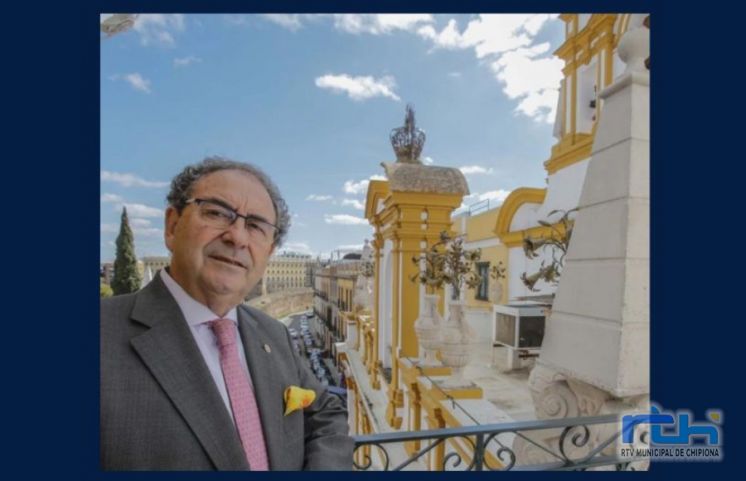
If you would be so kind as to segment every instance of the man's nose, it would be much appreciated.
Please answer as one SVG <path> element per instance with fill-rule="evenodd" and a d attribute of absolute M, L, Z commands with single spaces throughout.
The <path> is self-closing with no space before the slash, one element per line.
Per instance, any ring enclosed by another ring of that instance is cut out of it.
<path fill-rule="evenodd" d="M 245 248 L 249 243 L 249 233 L 245 226 L 245 219 L 239 218 L 232 224 L 226 230 L 221 237 L 224 241 L 232 243 L 236 248 Z"/>

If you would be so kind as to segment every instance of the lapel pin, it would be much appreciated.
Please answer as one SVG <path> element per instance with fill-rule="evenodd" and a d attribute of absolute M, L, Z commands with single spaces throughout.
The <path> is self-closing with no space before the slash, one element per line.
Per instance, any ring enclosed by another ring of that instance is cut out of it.
<path fill-rule="evenodd" d="M 271 353 L 271 349 L 269 345 L 268 344 L 264 344 L 263 346 L 264 350 L 268 353 Z"/>

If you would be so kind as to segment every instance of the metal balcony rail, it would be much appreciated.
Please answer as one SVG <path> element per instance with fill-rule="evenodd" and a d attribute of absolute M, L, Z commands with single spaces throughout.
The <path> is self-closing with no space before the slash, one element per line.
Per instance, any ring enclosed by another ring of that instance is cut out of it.
<path fill-rule="evenodd" d="M 427 464 L 437 470 L 513 471 L 536 470 L 585 470 L 592 468 L 623 470 L 635 470 L 645 458 L 620 458 L 615 455 L 615 442 L 620 439 L 621 430 L 618 415 L 599 416 L 526 421 L 431 430 L 394 432 L 355 436 L 355 469 L 393 471 L 403 470 L 430 453 L 436 461 L 428 460 Z M 409 443 L 410 457 L 394 466 L 388 447 L 395 443 Z M 462 449 L 453 449 L 450 453 L 444 454 L 449 441 L 453 447 L 456 440 Z M 513 441 L 524 440 L 523 447 L 516 452 Z M 524 455 L 525 459 L 519 459 L 519 455 Z M 639 439 L 645 440 L 644 433 Z"/>
<path fill-rule="evenodd" d="M 468 206 L 468 215 L 471 216 L 487 211 L 490 207 L 490 199 L 487 199 L 474 203 Z"/>

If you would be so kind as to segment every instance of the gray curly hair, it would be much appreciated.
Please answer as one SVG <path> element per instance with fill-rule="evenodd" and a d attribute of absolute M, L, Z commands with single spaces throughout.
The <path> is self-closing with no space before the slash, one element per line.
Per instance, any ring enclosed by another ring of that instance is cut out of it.
<path fill-rule="evenodd" d="M 223 170 L 237 170 L 249 173 L 257 179 L 266 189 L 271 199 L 276 215 L 276 225 L 278 229 L 274 242 L 275 247 L 281 246 L 287 235 L 290 225 L 290 215 L 287 205 L 278 188 L 270 178 L 260 169 L 254 165 L 218 156 L 210 156 L 198 163 L 185 167 L 183 171 L 173 178 L 167 198 L 168 204 L 173 207 L 181 214 L 191 196 L 194 184 L 201 178 L 212 173 Z"/>

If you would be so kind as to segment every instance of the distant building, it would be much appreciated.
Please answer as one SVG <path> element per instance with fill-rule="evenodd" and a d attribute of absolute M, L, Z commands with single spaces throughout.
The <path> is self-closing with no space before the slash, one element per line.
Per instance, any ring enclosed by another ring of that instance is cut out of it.
<path fill-rule="evenodd" d="M 141 261 L 143 265 L 142 282 L 143 286 L 150 282 L 155 276 L 158 271 L 166 267 L 170 264 L 170 256 L 149 256 L 147 257 L 143 257 Z"/>
<path fill-rule="evenodd" d="M 114 266 L 113 262 L 106 262 L 100 264 L 100 281 L 105 284 L 110 284 L 114 274 Z"/>
<path fill-rule="evenodd" d="M 343 320 L 344 314 L 353 311 L 353 298 L 355 290 L 355 283 L 358 276 L 363 270 L 363 264 L 360 253 L 349 253 L 339 260 L 331 261 L 327 266 L 319 266 L 314 272 L 314 310 L 317 322 L 315 329 L 320 338 L 324 341 L 325 350 L 330 348 L 333 343 L 343 340 L 346 336 L 346 326 Z"/>
<path fill-rule="evenodd" d="M 261 294 L 268 294 L 285 290 L 311 287 L 312 274 L 313 268 L 316 265 L 317 261 L 309 255 L 290 252 L 281 252 L 270 259 L 261 283 Z"/>

